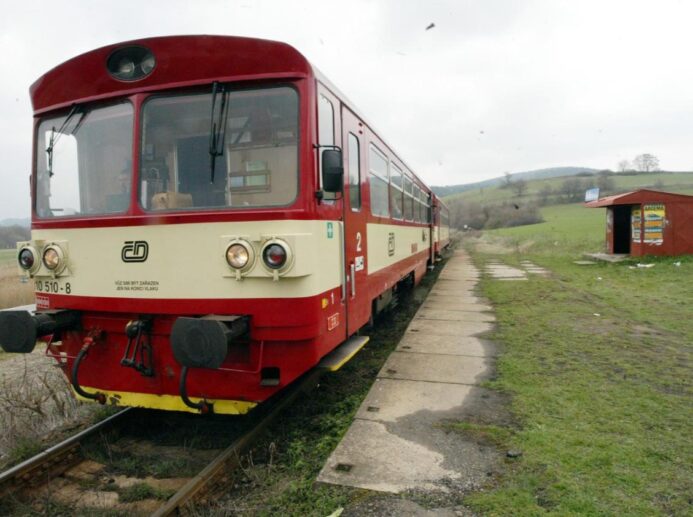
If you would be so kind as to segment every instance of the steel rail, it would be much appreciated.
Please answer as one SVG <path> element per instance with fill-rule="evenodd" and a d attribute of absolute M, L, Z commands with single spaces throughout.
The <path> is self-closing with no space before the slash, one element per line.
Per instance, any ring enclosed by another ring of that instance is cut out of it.
<path fill-rule="evenodd" d="M 126 408 L 84 430 L 7 470 L 0 474 L 0 498 L 10 491 L 15 491 L 23 485 L 30 485 L 34 481 L 46 481 L 42 478 L 38 479 L 37 472 L 44 470 L 59 471 L 53 473 L 55 477 L 70 468 L 73 462 L 68 460 L 74 460 L 77 455 L 77 448 L 83 439 L 107 428 L 131 412 L 135 408 Z"/>
<path fill-rule="evenodd" d="M 294 401 L 296 397 L 314 386 L 325 371 L 324 369 L 315 369 L 307 374 L 305 378 L 289 389 L 259 421 L 253 428 L 237 439 L 221 453 L 197 475 L 191 479 L 162 506 L 151 516 L 160 517 L 177 514 L 181 508 L 195 500 L 200 500 L 205 493 L 210 492 L 217 480 L 222 482 L 227 481 L 231 474 L 240 466 L 241 456 L 287 406 Z"/>

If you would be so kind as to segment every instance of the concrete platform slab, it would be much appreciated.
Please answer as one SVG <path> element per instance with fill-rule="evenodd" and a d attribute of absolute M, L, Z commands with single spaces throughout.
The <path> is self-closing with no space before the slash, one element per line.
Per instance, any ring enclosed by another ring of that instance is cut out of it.
<path fill-rule="evenodd" d="M 423 309 L 433 309 L 437 310 L 440 309 L 464 312 L 488 312 L 492 310 L 491 306 L 480 303 L 460 303 L 455 299 L 447 300 L 440 297 L 431 297 L 426 300 L 422 306 Z"/>
<path fill-rule="evenodd" d="M 482 445 L 445 427 L 445 422 L 466 420 L 478 417 L 492 422 L 499 395 L 479 387 L 479 383 L 490 376 L 497 349 L 491 342 L 473 336 L 493 329 L 493 319 L 488 302 L 473 294 L 479 274 L 462 251 L 456 251 L 406 331 L 397 348 L 388 358 L 360 408 L 352 425 L 326 463 L 318 477 L 319 482 L 397 493 L 409 490 L 441 492 L 481 488 L 503 462 L 495 448 Z"/>
<path fill-rule="evenodd" d="M 459 473 L 451 469 L 443 467 L 445 456 L 422 445 L 388 432 L 386 425 L 380 422 L 356 419 L 318 476 L 318 482 L 345 485 L 379 491 L 396 493 L 412 489 L 437 490 L 443 488 L 442 482 L 446 479 L 455 479 L 460 477 Z"/>
<path fill-rule="evenodd" d="M 473 385 L 482 381 L 490 375 L 489 358 L 484 358 L 468 356 L 433 354 L 415 354 L 394 351 L 390 356 L 378 375 L 379 378 L 385 378 Z"/>
<path fill-rule="evenodd" d="M 454 299 L 464 303 L 476 303 L 487 304 L 487 301 L 483 298 L 469 291 L 452 291 L 448 290 L 432 289 L 427 296 L 427 301 L 437 298 L 442 298 L 448 300 Z"/>
<path fill-rule="evenodd" d="M 488 357 L 497 355 L 497 348 L 492 342 L 474 337 L 463 337 L 429 334 L 431 335 L 423 336 L 417 333 L 407 333 L 403 337 L 395 350 L 402 352 L 410 352 L 436 354 L 458 355 L 482 357 Z"/>
<path fill-rule="evenodd" d="M 376 380 L 357 413 L 355 418 L 384 422 L 393 422 L 418 412 L 423 408 L 432 413 L 445 412 L 450 419 L 459 417 L 460 410 L 467 396 L 477 387 L 467 385 L 390 379 L 382 378 Z"/>
<path fill-rule="evenodd" d="M 492 315 L 477 311 L 465 311 L 443 310 L 434 307 L 434 308 L 425 309 L 423 308 L 418 311 L 415 316 L 416 319 L 422 319 L 442 321 L 460 321 L 483 322 L 494 322 L 496 318 Z"/>
<path fill-rule="evenodd" d="M 503 279 L 501 280 L 520 278 L 526 278 L 526 274 L 523 270 L 515 268 L 510 266 L 498 264 L 491 264 L 486 267 L 487 272 L 495 279 Z"/>
<path fill-rule="evenodd" d="M 419 333 L 423 335 L 434 334 L 440 335 L 463 336 L 473 336 L 487 332 L 493 329 L 493 324 L 488 322 L 468 321 L 441 321 L 421 319 L 417 319 L 412 322 L 405 333 Z"/>
<path fill-rule="evenodd" d="M 472 287 L 476 284 L 478 280 L 469 278 L 463 279 L 451 279 L 439 278 L 436 283 L 437 288 L 468 288 Z"/>
<path fill-rule="evenodd" d="M 470 303 L 474 303 L 482 301 L 482 299 L 474 294 L 471 290 L 467 289 L 452 289 L 434 288 L 429 293 L 429 298 L 435 296 L 453 296 L 461 301 Z"/>

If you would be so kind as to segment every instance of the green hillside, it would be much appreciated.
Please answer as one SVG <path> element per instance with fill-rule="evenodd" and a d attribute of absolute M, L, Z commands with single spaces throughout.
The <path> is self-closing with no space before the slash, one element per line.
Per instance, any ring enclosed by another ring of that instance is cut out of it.
<path fill-rule="evenodd" d="M 556 193 L 567 180 L 579 180 L 586 185 L 588 183 L 592 186 L 597 186 L 598 176 L 572 176 L 546 179 L 527 180 L 527 190 L 523 195 L 518 197 L 512 188 L 484 187 L 447 196 L 443 199 L 448 202 L 457 200 L 477 202 L 483 204 L 520 200 L 524 203 L 531 201 L 539 201 L 541 189 L 551 188 L 553 193 L 549 195 L 549 203 L 556 202 L 559 195 Z M 610 176 L 614 183 L 614 189 L 605 195 L 644 188 L 649 188 L 687 194 L 693 194 L 693 171 L 684 173 L 657 173 L 630 175 L 614 174 Z"/>
<path fill-rule="evenodd" d="M 512 228 L 503 228 L 490 231 L 491 235 L 509 238 L 518 241 L 531 242 L 533 247 L 540 250 L 583 251 L 600 251 L 604 244 L 605 218 L 605 208 L 586 208 L 582 203 L 548 206 L 541 209 L 541 214 L 546 222 Z"/>
<path fill-rule="evenodd" d="M 546 179 L 560 177 L 572 176 L 581 173 L 597 173 L 599 170 L 583 167 L 555 167 L 512 173 L 511 176 L 513 180 L 523 179 L 523 180 Z M 477 190 L 481 188 L 494 187 L 501 185 L 506 181 L 505 177 L 497 177 L 473 183 L 441 186 L 431 186 L 432 190 L 440 197 L 445 197 L 471 190 Z"/>

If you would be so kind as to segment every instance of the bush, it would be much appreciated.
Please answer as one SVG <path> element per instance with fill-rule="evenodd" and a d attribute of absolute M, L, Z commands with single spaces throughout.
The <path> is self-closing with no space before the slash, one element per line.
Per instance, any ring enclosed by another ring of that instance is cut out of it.
<path fill-rule="evenodd" d="M 544 221 L 537 206 L 533 204 L 522 205 L 511 203 L 494 206 L 490 211 L 490 215 L 483 229 L 493 229 L 507 227 L 513 227 L 539 223 Z"/>
<path fill-rule="evenodd" d="M 451 215 L 451 226 L 461 229 L 465 228 L 476 230 L 518 226 L 543 222 L 543 219 L 536 204 L 522 204 L 511 202 L 494 205 L 484 205 L 474 202 L 467 203 L 460 201 L 455 201 L 450 205 Z"/>

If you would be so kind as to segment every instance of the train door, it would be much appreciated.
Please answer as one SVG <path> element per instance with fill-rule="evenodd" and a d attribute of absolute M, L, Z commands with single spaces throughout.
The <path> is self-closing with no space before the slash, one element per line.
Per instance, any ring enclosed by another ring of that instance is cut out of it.
<path fill-rule="evenodd" d="M 366 142 L 364 136 L 364 125 L 347 107 L 342 107 L 342 144 L 344 160 L 344 225 L 347 289 L 346 295 L 347 307 L 348 335 L 352 335 L 360 328 L 367 323 L 371 315 L 371 302 L 367 282 L 367 217 L 363 202 L 363 184 L 366 176 L 365 157 Z"/>

